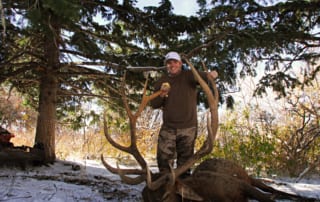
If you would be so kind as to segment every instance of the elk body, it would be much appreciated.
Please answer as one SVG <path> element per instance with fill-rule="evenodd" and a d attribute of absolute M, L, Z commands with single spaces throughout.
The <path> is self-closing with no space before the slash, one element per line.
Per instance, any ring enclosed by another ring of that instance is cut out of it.
<path fill-rule="evenodd" d="M 272 187 L 268 186 L 258 179 L 256 179 L 248 175 L 248 174 L 243 167 L 232 161 L 226 159 L 218 158 L 211 158 L 213 159 L 208 159 L 202 162 L 198 165 L 194 171 L 195 175 L 196 174 L 203 171 L 209 171 L 217 173 L 222 173 L 226 175 L 231 176 L 244 181 L 251 185 L 260 189 L 266 192 L 272 193 L 276 193 L 278 190 L 273 189 Z"/>
<path fill-rule="evenodd" d="M 172 183 L 172 179 L 169 179 L 169 181 L 163 185 L 154 190 L 153 187 L 148 185 L 144 187 L 142 195 L 145 202 L 156 202 L 165 201 L 169 202 L 188 201 L 208 201 L 230 202 L 234 201 L 241 202 L 247 202 L 249 198 L 257 200 L 261 202 L 272 202 L 271 194 L 262 192 L 257 189 L 245 181 L 226 174 L 202 170 L 195 173 L 190 176 L 183 179 L 175 179 Z"/>
<path fill-rule="evenodd" d="M 284 192 L 273 188 L 265 184 L 262 180 L 254 178 L 248 175 L 248 174 L 245 169 L 236 163 L 230 160 L 219 158 L 211 158 L 213 159 L 208 159 L 200 163 L 195 169 L 193 173 L 193 175 L 198 175 L 202 173 L 203 172 L 207 172 L 209 171 L 215 173 L 219 173 L 233 177 L 245 182 L 251 186 L 252 187 L 257 188 L 261 190 L 266 193 L 270 193 L 271 194 L 271 198 L 278 199 L 288 199 L 305 201 L 309 200 L 307 198 L 297 195 Z M 314 199 L 310 199 L 311 202 Z"/>
<path fill-rule="evenodd" d="M 205 93 L 210 107 L 210 119 L 208 119 L 207 129 L 208 133 L 207 138 L 199 150 L 186 162 L 181 166 L 173 169 L 168 173 L 151 173 L 148 169 L 147 163 L 137 148 L 136 137 L 136 121 L 142 111 L 149 101 L 160 94 L 160 91 L 146 97 L 146 93 L 147 80 L 144 87 L 144 92 L 141 103 L 135 114 L 129 108 L 126 96 L 124 78 L 123 81 L 122 94 L 123 102 L 129 118 L 130 130 L 130 145 L 126 146 L 120 145 L 110 136 L 106 122 L 104 120 L 104 132 L 107 139 L 115 148 L 128 153 L 132 155 L 141 167 L 141 169 L 125 169 L 115 168 L 108 164 L 101 154 L 101 159 L 103 164 L 109 171 L 120 175 L 122 181 L 128 184 L 138 184 L 144 182 L 147 184 L 142 193 L 144 201 L 166 201 L 170 202 L 181 201 L 217 201 L 222 202 L 235 201 L 242 202 L 246 201 L 250 198 L 265 202 L 274 201 L 269 198 L 270 194 L 263 193 L 255 188 L 249 181 L 235 178 L 232 174 L 215 172 L 211 170 L 202 169 L 203 164 L 199 166 L 198 170 L 191 175 L 181 180 L 179 176 L 189 169 L 200 159 L 211 152 L 213 148 L 213 144 L 218 128 L 218 92 L 215 82 L 211 81 L 214 92 L 214 96 L 208 85 L 204 82 L 190 62 L 186 59 L 187 62 Z M 131 177 L 128 175 L 135 175 L 138 177 Z"/>
<path fill-rule="evenodd" d="M 157 188 L 145 186 L 143 190 L 143 200 L 149 202 L 172 201 L 220 201 L 218 202 L 231 201 L 243 202 L 248 201 L 249 198 L 264 202 L 274 201 L 274 199 L 287 199 L 297 201 L 316 201 L 316 199 L 303 197 L 298 195 L 283 192 L 273 188 L 263 183 L 262 180 L 253 178 L 239 165 L 232 161 L 219 158 L 215 158 L 211 159 L 208 159 L 200 163 L 194 170 L 191 176 L 183 179 L 173 179 L 168 178 L 168 182 Z M 156 181 L 161 176 L 160 172 L 152 175 L 151 180 Z"/>
<path fill-rule="evenodd" d="M 237 179 L 231 176 L 222 173 L 218 173 L 209 171 L 201 171 L 192 175 L 192 177 L 182 181 L 186 184 L 200 196 L 202 197 L 202 201 L 213 201 L 230 202 L 234 201 L 241 202 L 246 202 L 249 198 L 254 199 L 263 202 L 269 202 L 273 201 L 268 194 L 262 192 L 256 189 L 252 186 L 243 180 Z M 183 193 L 180 193 L 182 196 L 183 198 Z"/>

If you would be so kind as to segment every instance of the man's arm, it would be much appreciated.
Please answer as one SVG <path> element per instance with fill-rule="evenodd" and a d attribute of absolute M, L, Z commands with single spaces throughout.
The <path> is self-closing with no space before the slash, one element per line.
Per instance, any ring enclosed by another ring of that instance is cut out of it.
<path fill-rule="evenodd" d="M 166 82 L 164 83 L 162 83 L 160 88 L 158 87 L 159 88 L 155 87 L 156 91 L 160 89 L 161 90 L 161 94 L 157 97 L 155 99 L 151 100 L 151 106 L 156 109 L 157 108 L 158 108 L 162 107 L 165 99 L 167 97 L 170 90 L 170 84 Z"/>
<path fill-rule="evenodd" d="M 152 108 L 156 109 L 161 108 L 164 102 L 164 99 L 166 98 L 163 98 L 159 96 L 154 99 L 150 101 L 152 102 L 150 102 Z"/>

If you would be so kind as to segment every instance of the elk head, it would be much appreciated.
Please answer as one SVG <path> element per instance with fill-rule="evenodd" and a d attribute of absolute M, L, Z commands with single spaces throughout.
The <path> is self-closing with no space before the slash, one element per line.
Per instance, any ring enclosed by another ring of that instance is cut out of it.
<path fill-rule="evenodd" d="M 111 172 L 120 175 L 122 181 L 128 184 L 138 184 L 143 182 L 147 182 L 147 187 L 144 188 L 145 195 L 149 195 L 143 200 L 148 201 L 158 201 L 150 195 L 161 195 L 159 201 L 176 201 L 177 197 L 176 192 L 179 192 L 184 197 L 192 200 L 199 201 L 203 198 L 192 192 L 179 178 L 179 176 L 190 168 L 196 162 L 201 158 L 211 152 L 213 148 L 213 144 L 218 128 L 218 92 L 215 81 L 209 79 L 212 85 L 214 91 L 214 95 L 207 84 L 200 76 L 197 71 L 187 58 L 184 58 L 191 69 L 196 79 L 205 93 L 209 104 L 211 117 L 208 118 L 207 127 L 208 133 L 207 138 L 199 150 L 183 165 L 177 168 L 171 169 L 171 173 L 157 173 L 155 174 L 149 171 L 147 164 L 137 147 L 136 128 L 136 122 L 142 111 L 150 100 L 160 95 L 160 90 L 149 96 L 146 95 L 147 79 L 144 86 L 142 101 L 138 109 L 134 114 L 129 108 L 127 98 L 124 91 L 124 78 L 123 80 L 122 97 L 125 108 L 129 118 L 130 130 L 130 145 L 125 147 L 114 141 L 108 132 L 106 121 L 104 119 L 104 132 L 107 139 L 115 148 L 130 154 L 136 159 L 141 168 L 139 169 L 122 169 L 113 167 L 104 160 L 103 155 L 101 155 L 101 159 L 104 166 Z M 130 177 L 127 175 L 135 175 L 138 177 Z"/>

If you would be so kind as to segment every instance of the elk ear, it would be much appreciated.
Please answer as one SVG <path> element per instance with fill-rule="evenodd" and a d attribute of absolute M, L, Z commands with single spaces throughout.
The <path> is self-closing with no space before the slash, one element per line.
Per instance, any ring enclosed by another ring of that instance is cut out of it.
<path fill-rule="evenodd" d="M 179 181 L 177 181 L 176 184 L 176 190 L 177 194 L 181 195 L 182 198 L 196 201 L 203 201 L 203 198 L 196 193 L 192 188 L 185 184 Z"/>

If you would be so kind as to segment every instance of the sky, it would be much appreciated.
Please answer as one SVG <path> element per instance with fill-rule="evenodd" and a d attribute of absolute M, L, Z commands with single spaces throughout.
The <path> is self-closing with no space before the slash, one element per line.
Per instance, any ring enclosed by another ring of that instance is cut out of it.
<path fill-rule="evenodd" d="M 195 15 L 197 10 L 198 10 L 198 6 L 196 0 L 171 0 L 172 5 L 174 9 L 174 13 L 177 14 L 190 16 L 191 15 Z M 146 6 L 159 6 L 159 4 L 160 0 L 138 0 L 137 5 L 138 7 L 142 8 Z"/>
<path fill-rule="evenodd" d="M 174 13 L 188 16 L 195 15 L 199 7 L 197 3 L 197 0 L 170 0 L 174 9 Z M 142 8 L 146 6 L 158 6 L 161 0 L 138 0 L 137 5 L 138 7 Z M 287 1 L 288 0 L 274 0 L 269 2 L 267 1 L 261 1 L 261 4 L 262 2 L 265 6 L 265 3 L 269 5 Z"/>

